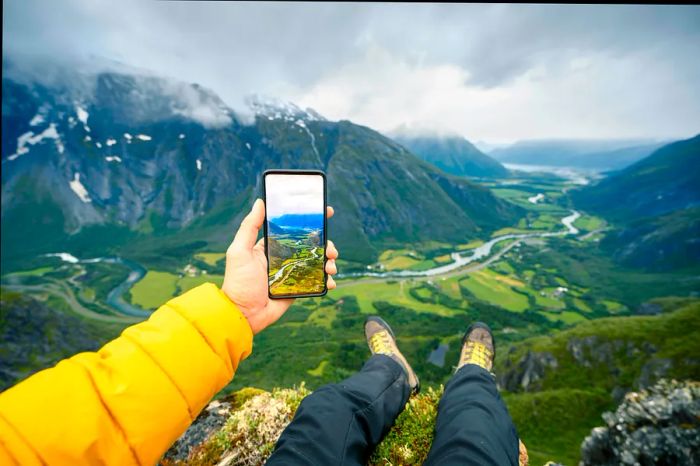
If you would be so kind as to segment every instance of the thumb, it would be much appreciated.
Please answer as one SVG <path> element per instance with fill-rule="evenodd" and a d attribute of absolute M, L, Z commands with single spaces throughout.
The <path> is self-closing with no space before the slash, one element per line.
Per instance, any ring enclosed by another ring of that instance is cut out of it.
<path fill-rule="evenodd" d="M 243 220 L 233 240 L 232 247 L 244 250 L 252 250 L 256 242 L 258 233 L 263 223 L 265 216 L 264 202 L 258 198 L 255 202 L 250 212 Z"/>

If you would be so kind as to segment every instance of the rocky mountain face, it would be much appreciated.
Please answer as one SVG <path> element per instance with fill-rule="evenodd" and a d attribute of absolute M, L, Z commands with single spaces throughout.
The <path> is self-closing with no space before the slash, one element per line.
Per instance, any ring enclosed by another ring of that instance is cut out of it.
<path fill-rule="evenodd" d="M 607 412 L 602 415 L 606 426 L 595 428 L 582 444 L 581 454 L 583 466 L 594 465 L 606 466 L 629 465 L 665 465 L 688 466 L 700 464 L 700 384 L 696 382 L 683 382 L 662 380 L 649 388 L 640 392 L 630 392 L 614 412 Z"/>
<path fill-rule="evenodd" d="M 690 300 L 687 305 L 662 301 L 662 306 L 650 302 L 641 309 L 646 313 L 652 306 L 659 315 L 600 319 L 584 323 L 554 335 L 527 340 L 512 346 L 506 354 L 499 359 L 501 369 L 496 377 L 500 386 L 510 392 L 534 392 L 576 386 L 589 387 L 593 385 L 609 394 L 611 400 L 620 401 L 627 391 L 647 388 L 663 377 L 698 378 L 700 374 L 700 361 L 697 357 L 699 347 L 688 332 L 696 326 L 700 317 L 700 303 Z M 679 310 L 663 314 L 664 306 Z"/>
<path fill-rule="evenodd" d="M 457 136 L 433 137 L 417 137 L 401 136 L 394 138 L 400 143 L 422 159 L 453 175 L 459 176 L 482 177 L 507 177 L 509 173 L 507 169 L 497 161 L 482 152 L 465 138 Z"/>
<path fill-rule="evenodd" d="M 260 194 L 260 174 L 267 168 L 310 168 L 326 170 L 329 181 L 329 201 L 339 213 L 330 226 L 335 241 L 345 246 L 345 258 L 361 262 L 375 259 L 377 242 L 436 240 L 462 241 L 479 233 L 512 224 L 521 215 L 517 208 L 494 197 L 489 191 L 466 180 L 453 178 L 424 162 L 393 141 L 372 130 L 346 121 L 330 122 L 312 110 L 304 110 L 292 104 L 258 98 L 249 99 L 248 119 L 237 115 L 212 92 L 194 84 L 186 84 L 157 77 L 109 72 L 75 79 L 79 89 L 67 82 L 48 85 L 13 75 L 3 79 L 2 140 L 2 234 L 3 260 L 6 264 L 23 255 L 47 252 L 69 245 L 75 250 L 109 247 L 135 235 L 173 235 L 218 246 L 225 244 L 252 199 Z"/>

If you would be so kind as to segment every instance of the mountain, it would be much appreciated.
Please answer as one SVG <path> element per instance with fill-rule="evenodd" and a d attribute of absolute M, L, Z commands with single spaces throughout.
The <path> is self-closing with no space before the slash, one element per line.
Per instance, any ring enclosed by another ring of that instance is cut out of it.
<path fill-rule="evenodd" d="M 624 169 L 605 178 L 598 183 L 575 194 L 574 199 L 581 207 L 613 219 L 626 220 L 655 216 L 700 205 L 700 135 L 664 146 L 648 157 Z"/>
<path fill-rule="evenodd" d="M 300 228 L 323 229 L 324 219 L 323 214 L 286 214 L 272 219 L 275 224 L 283 227 Z"/>
<path fill-rule="evenodd" d="M 268 221 L 268 232 L 271 233 L 279 234 L 284 233 L 284 229 L 278 225 L 272 222 Z"/>
<path fill-rule="evenodd" d="M 528 140 L 517 142 L 510 146 L 493 150 L 488 154 L 499 162 L 514 164 L 556 166 L 568 167 L 599 171 L 605 171 L 621 169 L 649 155 L 664 144 L 647 140 Z"/>
<path fill-rule="evenodd" d="M 280 267 L 285 260 L 293 256 L 294 252 L 294 249 L 281 243 L 273 238 L 268 238 L 268 248 L 270 260 L 270 267 Z"/>
<path fill-rule="evenodd" d="M 613 174 L 594 185 L 571 194 L 575 204 L 582 209 L 605 217 L 619 225 L 600 243 L 619 261 L 632 266 L 668 270 L 679 267 L 697 264 L 700 259 L 700 135 L 692 138 L 666 145 L 648 157 L 619 172 Z"/>
<path fill-rule="evenodd" d="M 292 104 L 256 97 L 249 99 L 248 115 L 239 115 L 228 107 L 214 93 L 202 87 L 153 76 L 109 71 L 48 84 L 16 73 L 4 73 L 2 123 L 2 266 L 14 268 L 31 256 L 65 249 L 79 256 L 119 253 L 144 261 L 177 261 L 185 253 L 207 248 L 223 250 L 253 198 L 259 195 L 261 174 L 269 167 L 324 169 L 328 175 L 329 201 L 339 214 L 331 221 L 331 233 L 347 259 L 360 263 L 373 262 L 384 244 L 433 240 L 459 242 L 514 223 L 523 214 L 518 207 L 494 197 L 489 190 L 464 179 L 453 177 L 418 159 L 405 148 L 369 128 L 346 121 L 330 122 L 311 109 L 304 110 Z"/>
<path fill-rule="evenodd" d="M 626 224 L 621 228 L 610 231 L 601 242 L 601 246 L 610 252 L 615 260 L 629 266 L 643 268 L 651 268 L 657 270 L 673 270 L 684 267 L 697 265 L 700 261 L 700 206 L 657 216 L 636 219 Z"/>
<path fill-rule="evenodd" d="M 457 136 L 433 137 L 417 137 L 399 136 L 394 139 L 422 159 L 434 165 L 447 173 L 458 176 L 485 177 L 508 177 L 508 170 L 498 162 L 482 152 L 465 138 Z"/>

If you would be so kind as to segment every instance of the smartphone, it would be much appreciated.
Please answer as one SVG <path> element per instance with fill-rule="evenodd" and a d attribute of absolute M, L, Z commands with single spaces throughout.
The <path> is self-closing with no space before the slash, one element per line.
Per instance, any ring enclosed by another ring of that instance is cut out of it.
<path fill-rule="evenodd" d="M 326 258 L 327 230 L 326 208 L 327 204 L 326 189 L 326 176 L 322 171 L 312 170 L 266 170 L 263 175 L 263 196 L 266 211 L 264 227 L 265 248 L 268 265 L 268 289 L 269 297 L 275 299 L 322 296 L 327 292 L 327 279 L 325 269 Z"/>

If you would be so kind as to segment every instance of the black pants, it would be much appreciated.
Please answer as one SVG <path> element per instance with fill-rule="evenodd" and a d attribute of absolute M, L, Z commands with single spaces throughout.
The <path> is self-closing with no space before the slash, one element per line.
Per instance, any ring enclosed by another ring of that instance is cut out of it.
<path fill-rule="evenodd" d="M 410 391 L 405 373 L 398 363 L 383 354 L 371 357 L 358 373 L 338 384 L 327 385 L 317 390 L 303 400 L 292 421 L 282 433 L 267 464 L 272 465 L 364 465 L 377 445 L 388 431 L 407 402 Z M 439 404 L 433 444 L 425 465 L 492 465 L 497 466 L 518 465 L 518 437 L 509 414 L 498 392 L 493 376 L 487 371 L 475 365 L 464 365 L 449 381 Z"/>

